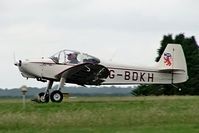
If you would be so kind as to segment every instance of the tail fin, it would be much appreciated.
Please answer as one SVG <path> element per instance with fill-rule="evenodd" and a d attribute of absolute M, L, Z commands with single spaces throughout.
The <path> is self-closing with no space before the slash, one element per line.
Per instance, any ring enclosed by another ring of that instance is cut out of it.
<path fill-rule="evenodd" d="M 158 67 L 159 71 L 163 72 L 167 72 L 172 74 L 172 83 L 179 83 L 184 82 L 188 80 L 187 67 L 187 66 L 183 50 L 180 44 L 168 44 L 166 48 L 161 56 L 161 57 L 158 63 Z"/>

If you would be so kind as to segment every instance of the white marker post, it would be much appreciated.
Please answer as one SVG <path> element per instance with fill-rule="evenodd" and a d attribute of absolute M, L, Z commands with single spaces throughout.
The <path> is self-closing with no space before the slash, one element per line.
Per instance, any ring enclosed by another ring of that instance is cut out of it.
<path fill-rule="evenodd" d="M 27 91 L 27 86 L 24 85 L 20 87 L 22 94 L 23 105 L 23 109 L 25 109 L 25 104 L 26 96 L 25 98 Z"/>

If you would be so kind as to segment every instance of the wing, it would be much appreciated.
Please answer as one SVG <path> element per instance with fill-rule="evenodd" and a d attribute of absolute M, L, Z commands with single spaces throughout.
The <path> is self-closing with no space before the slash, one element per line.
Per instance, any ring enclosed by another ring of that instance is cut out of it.
<path fill-rule="evenodd" d="M 83 64 L 77 65 L 66 70 L 58 75 L 56 76 L 60 77 L 64 77 L 65 78 L 67 83 L 74 83 L 80 85 L 99 85 L 108 77 L 110 72 L 109 71 L 105 66 L 98 64 L 89 63 L 85 63 Z"/>

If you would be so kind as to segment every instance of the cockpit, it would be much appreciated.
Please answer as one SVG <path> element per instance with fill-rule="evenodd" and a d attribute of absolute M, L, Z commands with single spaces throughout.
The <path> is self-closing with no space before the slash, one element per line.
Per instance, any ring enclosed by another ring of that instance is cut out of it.
<path fill-rule="evenodd" d="M 87 63 L 91 63 L 96 64 L 100 63 L 100 60 L 97 58 L 87 54 L 78 52 L 79 51 L 66 50 L 62 50 L 50 57 L 50 59 L 52 59 L 55 63 L 60 64 L 74 64 Z"/>

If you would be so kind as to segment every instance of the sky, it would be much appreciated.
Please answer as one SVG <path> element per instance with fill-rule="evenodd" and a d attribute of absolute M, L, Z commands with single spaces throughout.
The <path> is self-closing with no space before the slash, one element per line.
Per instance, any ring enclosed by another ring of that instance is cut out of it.
<path fill-rule="evenodd" d="M 0 72 L 1 76 L 0 81 L 0 88 L 15 88 L 24 85 L 35 87 L 42 87 L 46 86 L 46 83 L 41 83 L 31 79 L 27 80 L 21 76 L 17 68 L 13 65 L 14 61 L 14 53 L 17 60 L 22 59 L 48 57 L 60 50 L 65 49 L 70 49 L 84 52 L 110 62 L 114 62 L 136 66 L 140 65 L 143 66 L 152 66 L 157 55 L 157 50 L 160 46 L 163 35 L 184 33 L 187 36 L 195 36 L 198 43 L 199 39 L 199 14 L 198 10 L 199 0 L 123 0 L 61 0 L 57 1 L 53 0 L 0 0 L 0 57 L 1 61 Z"/>

